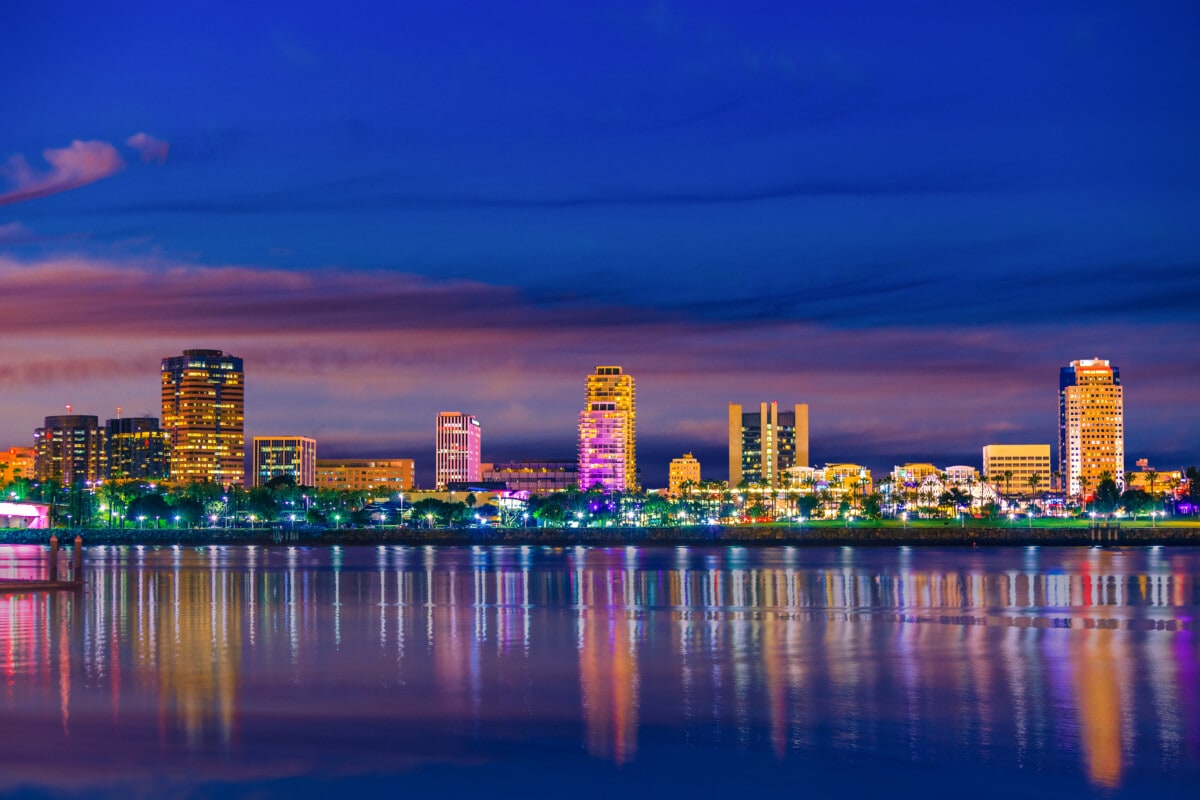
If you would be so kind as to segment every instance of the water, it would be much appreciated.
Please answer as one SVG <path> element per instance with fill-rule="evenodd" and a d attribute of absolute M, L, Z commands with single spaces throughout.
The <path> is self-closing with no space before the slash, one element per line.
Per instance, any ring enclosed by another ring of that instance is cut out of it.
<path fill-rule="evenodd" d="M 1187 550 L 1010 549 L 1006 550 L 582 548 L 106 548 L 87 550 L 85 594 L 0 594 L 0 794 L 38 796 L 330 796 L 362 791 L 481 792 L 543 796 L 726 794 L 765 790 L 819 797 L 837 793 L 919 796 L 1191 797 L 1200 783 L 1200 688 L 1196 612 L 1200 602 L 1200 552 Z M 44 549 L 0 546 L 0 578 L 41 574 Z"/>

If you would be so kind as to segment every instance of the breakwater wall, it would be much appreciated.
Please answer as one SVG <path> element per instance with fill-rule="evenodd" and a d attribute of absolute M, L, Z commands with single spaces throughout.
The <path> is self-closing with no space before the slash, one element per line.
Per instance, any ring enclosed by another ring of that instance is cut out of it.
<path fill-rule="evenodd" d="M 625 546 L 629 545 L 854 546 L 1083 546 L 1095 544 L 1135 546 L 1156 545 L 1200 545 L 1200 524 L 1195 526 L 1061 527 L 898 527 L 706 526 L 650 528 L 531 528 L 290 530 L 285 528 L 263 529 L 80 529 L 55 531 L 63 541 L 82 535 L 85 545 L 195 545 L 224 544 L 373 545 L 377 544 L 452 545 Z M 47 544 L 50 530 L 0 530 L 0 544 Z"/>

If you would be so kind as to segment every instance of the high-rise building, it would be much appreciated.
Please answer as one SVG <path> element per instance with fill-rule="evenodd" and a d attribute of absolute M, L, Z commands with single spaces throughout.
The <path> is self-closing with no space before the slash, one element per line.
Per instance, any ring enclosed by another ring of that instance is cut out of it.
<path fill-rule="evenodd" d="M 455 412 L 439 412 L 436 422 L 435 481 L 437 489 L 442 490 L 451 482 L 481 481 L 481 427 L 479 421 L 472 415 Z"/>
<path fill-rule="evenodd" d="M 993 487 L 1008 494 L 1028 494 L 1052 488 L 1051 448 L 1049 444 L 991 444 L 983 447 L 982 455 L 985 480 Z M 1034 475 L 1038 479 L 1031 484 Z"/>
<path fill-rule="evenodd" d="M 578 471 L 580 490 L 589 490 L 598 484 L 606 491 L 623 491 L 636 489 L 638 485 L 636 458 L 636 380 L 619 366 L 598 366 L 586 380 L 585 393 L 585 407 L 579 418 Z"/>
<path fill-rule="evenodd" d="M 105 472 L 104 434 L 95 415 L 61 415 L 45 417 L 44 426 L 35 430 L 35 478 L 40 481 L 55 480 L 66 486 L 72 486 L 80 483 L 103 480 Z"/>
<path fill-rule="evenodd" d="M 5 451 L 0 451 L 0 487 L 9 482 L 21 478 L 33 481 L 35 474 L 35 448 L 14 446 Z"/>
<path fill-rule="evenodd" d="M 222 485 L 244 483 L 245 460 L 244 405 L 245 393 L 243 359 L 215 350 L 191 349 L 181 355 L 162 359 L 162 426 L 171 436 L 171 479 L 182 482 L 209 481 Z"/>
<path fill-rule="evenodd" d="M 809 466 L 809 425 L 807 404 L 796 404 L 791 411 L 779 411 L 778 402 L 760 403 L 757 412 L 744 413 L 741 404 L 730 403 L 728 415 L 729 457 L 729 485 L 736 488 L 744 481 L 776 487 L 782 471 L 794 466 Z"/>
<path fill-rule="evenodd" d="M 107 462 L 106 479 L 163 480 L 170 478 L 170 436 L 160 428 L 158 418 L 146 416 L 140 417 L 119 417 L 105 421 L 105 443 Z"/>
<path fill-rule="evenodd" d="M 668 492 L 673 496 L 679 495 L 684 484 L 699 484 L 701 480 L 701 471 L 700 462 L 689 452 L 678 458 L 673 459 L 670 463 L 669 470 Z"/>
<path fill-rule="evenodd" d="M 264 486 L 275 477 L 291 477 L 297 486 L 316 486 L 316 441 L 312 438 L 300 436 L 256 436 L 253 440 L 253 482 L 255 486 Z"/>
<path fill-rule="evenodd" d="M 1108 473 L 1119 485 L 1124 486 L 1124 454 L 1123 391 L 1118 368 L 1101 359 L 1076 360 L 1060 370 L 1059 417 L 1059 467 L 1066 491 L 1072 495 L 1087 495 L 1095 491 L 1103 474 Z"/>
<path fill-rule="evenodd" d="M 415 462 L 411 459 L 321 459 L 316 462 L 316 486 L 325 489 L 364 491 L 380 491 L 386 494 L 411 490 L 414 485 Z"/>

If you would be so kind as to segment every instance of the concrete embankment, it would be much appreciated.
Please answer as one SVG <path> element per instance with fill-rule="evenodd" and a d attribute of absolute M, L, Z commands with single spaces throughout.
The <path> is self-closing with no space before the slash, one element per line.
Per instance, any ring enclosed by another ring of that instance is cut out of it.
<path fill-rule="evenodd" d="M 1100 528 L 1076 527 L 881 527 L 719 526 L 652 528 L 531 528 L 290 530 L 286 529 L 187 529 L 150 531 L 133 529 L 90 529 L 57 531 L 63 540 L 80 535 L 86 545 L 183 545 L 236 544 L 364 545 L 381 544 L 434 545 L 476 545 L 481 544 L 569 546 L 683 545 L 912 546 L 1083 546 L 1095 544 L 1135 546 L 1200 544 L 1200 526 L 1176 527 L 1137 526 Z M 47 544 L 50 532 L 42 530 L 0 530 L 0 544 Z"/>

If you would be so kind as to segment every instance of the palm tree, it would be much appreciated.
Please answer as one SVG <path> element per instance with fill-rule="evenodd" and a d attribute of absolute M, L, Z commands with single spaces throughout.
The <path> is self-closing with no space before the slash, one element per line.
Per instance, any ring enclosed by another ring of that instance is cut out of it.
<path fill-rule="evenodd" d="M 1005 484 L 1005 494 L 1007 498 L 1011 491 L 1011 482 L 1014 472 L 1010 469 L 1008 470 L 1004 470 L 1002 474 Z"/>
<path fill-rule="evenodd" d="M 1028 477 L 1027 481 L 1030 488 L 1031 495 L 1036 495 L 1039 486 L 1043 480 L 1041 475 L 1037 473 L 1033 473 Z"/>

